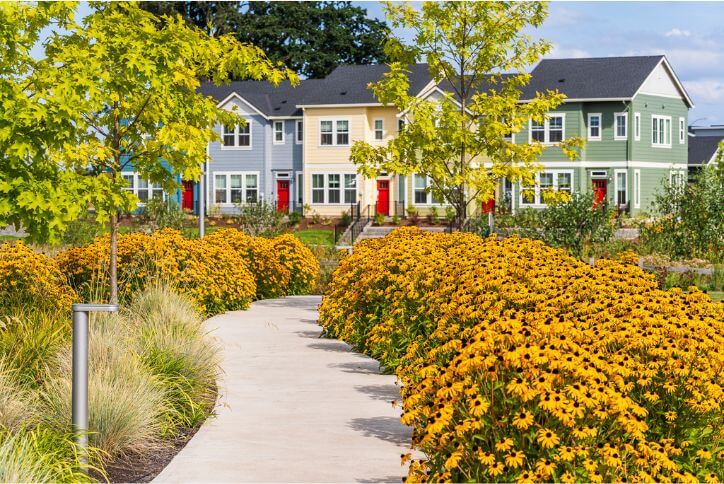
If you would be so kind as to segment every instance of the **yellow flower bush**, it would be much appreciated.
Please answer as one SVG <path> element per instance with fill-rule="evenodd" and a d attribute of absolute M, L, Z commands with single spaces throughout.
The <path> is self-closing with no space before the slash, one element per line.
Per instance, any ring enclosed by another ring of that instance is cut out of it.
<path fill-rule="evenodd" d="M 273 246 L 281 263 L 290 271 L 290 280 L 286 294 L 293 295 L 308 294 L 316 287 L 320 268 L 319 263 L 317 259 L 307 246 L 292 234 L 284 234 L 271 239 Z"/>
<path fill-rule="evenodd" d="M 700 292 L 660 291 L 653 277 L 634 266 L 601 259 L 592 267 L 542 243 L 516 237 L 500 240 L 467 234 L 435 234 L 400 228 L 384 239 L 365 241 L 341 261 L 320 309 L 320 321 L 328 334 L 348 341 L 396 372 L 402 384 L 403 422 L 413 426 L 413 445 L 428 457 L 411 462 L 408 481 L 560 481 L 567 482 L 656 481 L 722 481 L 724 333 L 724 306 Z"/>
<path fill-rule="evenodd" d="M 221 241 L 189 240 L 177 231 L 167 229 L 152 234 L 132 233 L 119 236 L 117 245 L 119 294 L 125 300 L 144 289 L 153 281 L 162 280 L 171 284 L 181 292 L 190 296 L 201 311 L 210 314 L 231 310 L 245 309 L 253 299 L 256 292 L 254 278 L 247 266 L 247 262 L 228 244 Z M 109 240 L 107 235 L 96 239 L 89 246 L 73 248 L 59 254 L 56 258 L 63 272 L 69 275 L 72 285 L 89 299 L 101 300 L 107 297 L 108 287 L 107 273 L 109 262 Z"/>
<path fill-rule="evenodd" d="M 282 263 L 277 254 L 272 240 L 261 237 L 252 237 L 237 229 L 224 229 L 213 232 L 204 238 L 204 242 L 214 242 L 225 243 L 232 247 L 243 259 L 248 261 L 249 268 L 253 274 L 256 282 L 256 299 L 276 298 L 286 294 L 291 276 L 290 269 Z"/>
<path fill-rule="evenodd" d="M 52 310 L 69 310 L 72 303 L 77 301 L 76 294 L 54 260 L 46 255 L 35 252 L 21 241 L 0 244 L 0 308 L 6 308 L 16 305 L 29 306 Z"/>

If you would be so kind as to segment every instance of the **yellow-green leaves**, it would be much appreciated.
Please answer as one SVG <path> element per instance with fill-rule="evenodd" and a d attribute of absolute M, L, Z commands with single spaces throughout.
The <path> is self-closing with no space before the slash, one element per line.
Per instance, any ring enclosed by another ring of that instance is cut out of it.
<path fill-rule="evenodd" d="M 459 223 L 466 217 L 469 206 L 492 197 L 497 182 L 503 178 L 532 184 L 539 165 L 538 160 L 546 146 L 539 143 L 522 143 L 520 137 L 514 141 L 509 136 L 525 129 L 530 119 L 545 121 L 547 115 L 564 101 L 564 96 L 556 92 L 539 93 L 531 100 L 521 100 L 521 90 L 530 80 L 530 74 L 505 74 L 511 72 L 523 72 L 550 49 L 549 42 L 531 39 L 525 32 L 527 28 L 541 25 L 547 14 L 546 3 L 496 2 L 425 2 L 418 11 L 408 4 L 387 3 L 388 18 L 391 25 L 412 31 L 413 41 L 408 43 L 399 38 L 390 38 L 385 51 L 391 56 L 390 71 L 370 87 L 380 102 L 397 108 L 406 121 L 405 130 L 384 146 L 355 142 L 350 159 L 356 163 L 360 172 L 368 176 L 384 171 L 406 174 L 416 173 L 430 177 L 433 194 L 455 208 Z M 417 62 L 427 62 L 431 77 L 446 95 L 421 96 L 410 91 L 408 66 Z M 574 137 L 558 144 L 566 155 L 574 159 L 583 141 Z"/>
<path fill-rule="evenodd" d="M 217 107 L 216 102 L 197 91 L 202 79 L 220 83 L 247 78 L 297 84 L 296 74 L 268 59 L 258 47 L 242 44 L 230 36 L 212 38 L 199 29 L 188 27 L 179 17 L 160 20 L 131 2 L 93 3 L 92 12 L 79 23 L 72 23 L 73 4 L 41 2 L 33 3 L 0 4 L 0 39 L 9 51 L 0 58 L 0 103 L 3 113 L 0 122 L 0 184 L 6 188 L 10 180 L 21 179 L 8 190 L 0 190 L 0 224 L 21 223 L 35 238 L 55 240 L 64 229 L 65 223 L 92 205 L 102 221 L 116 210 L 132 210 L 138 200 L 124 188 L 121 170 L 131 170 L 171 191 L 180 178 L 199 178 L 208 142 L 218 139 L 216 123 L 242 123 L 240 116 Z M 42 28 L 57 21 L 66 29 L 48 38 L 43 61 L 36 61 L 29 54 Z"/>

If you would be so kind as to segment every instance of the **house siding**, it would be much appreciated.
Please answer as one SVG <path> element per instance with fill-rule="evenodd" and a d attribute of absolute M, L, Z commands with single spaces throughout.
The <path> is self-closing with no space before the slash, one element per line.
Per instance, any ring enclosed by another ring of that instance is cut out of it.
<path fill-rule="evenodd" d="M 631 159 L 638 161 L 659 162 L 666 165 L 677 164 L 687 164 L 688 150 L 688 137 L 685 132 L 683 145 L 679 143 L 679 118 L 684 117 L 684 127 L 688 126 L 688 109 L 683 99 L 678 99 L 666 97 L 640 94 L 632 101 L 632 112 L 639 112 L 641 116 L 641 140 L 633 144 Z M 652 115 L 672 116 L 671 148 L 658 148 L 652 147 Z"/>

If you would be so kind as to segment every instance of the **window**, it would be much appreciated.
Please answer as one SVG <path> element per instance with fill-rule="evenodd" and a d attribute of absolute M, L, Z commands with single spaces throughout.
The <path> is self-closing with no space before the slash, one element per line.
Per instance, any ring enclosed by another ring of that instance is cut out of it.
<path fill-rule="evenodd" d="M 614 140 L 627 140 L 627 113 L 615 113 L 614 116 L 615 123 Z"/>
<path fill-rule="evenodd" d="M 274 121 L 274 144 L 283 144 L 285 140 L 284 125 L 284 121 Z"/>
<path fill-rule="evenodd" d="M 588 140 L 601 140 L 601 113 L 588 113 Z"/>
<path fill-rule="evenodd" d="M 671 147 L 671 116 L 652 115 L 652 147 Z"/>
<path fill-rule="evenodd" d="M 636 112 L 634 116 L 635 125 L 634 128 L 634 136 L 636 141 L 640 141 L 641 131 L 641 124 L 640 122 L 641 118 L 640 113 Z"/>
<path fill-rule="evenodd" d="M 628 201 L 627 184 L 627 174 L 626 170 L 615 170 L 615 188 L 616 204 L 619 206 L 625 205 Z"/>
<path fill-rule="evenodd" d="M 687 180 L 685 171 L 671 170 L 670 175 L 669 182 L 671 186 L 680 188 L 685 185 Z"/>
<path fill-rule="evenodd" d="M 357 174 L 344 174 L 344 203 L 351 204 L 357 202 L 357 192 L 356 188 L 357 184 Z"/>
<path fill-rule="evenodd" d="M 340 174 L 328 174 L 327 177 L 327 203 L 337 204 L 340 203 Z"/>
<path fill-rule="evenodd" d="M 297 144 L 302 144 L 303 140 L 303 120 L 297 120 L 296 123 L 296 130 L 295 139 Z"/>
<path fill-rule="evenodd" d="M 564 114 L 552 114 L 541 124 L 531 119 L 530 126 L 530 141 L 541 142 L 539 143 L 550 144 L 557 143 L 562 141 L 564 137 Z"/>
<path fill-rule="evenodd" d="M 545 196 L 546 192 L 564 191 L 572 194 L 573 178 L 573 170 L 547 170 L 535 176 L 535 186 L 520 186 L 520 205 L 527 205 L 545 206 Z"/>
<path fill-rule="evenodd" d="M 249 149 L 251 146 L 251 142 L 250 121 L 248 121 L 242 126 L 237 125 L 235 126 L 223 126 L 222 133 L 222 140 L 223 142 L 222 149 Z"/>
<path fill-rule="evenodd" d="M 124 189 L 133 193 L 138 197 L 140 203 L 142 204 L 146 203 L 149 199 L 156 198 L 160 199 L 164 198 L 164 192 L 162 186 L 157 183 L 151 183 L 150 181 L 140 177 L 139 173 L 127 173 L 122 175 L 123 179 L 127 182 L 128 186 L 125 186 Z"/>
<path fill-rule="evenodd" d="M 402 132 L 404 130 L 406 123 L 407 122 L 403 119 L 399 119 L 398 122 L 398 132 Z"/>
<path fill-rule="evenodd" d="M 220 173 L 216 172 L 213 179 L 214 183 L 214 203 L 218 204 L 227 205 L 243 203 L 256 203 L 259 199 L 259 193 L 258 189 L 259 177 L 258 173 L 238 172 L 232 172 Z"/>
<path fill-rule="evenodd" d="M 339 120 L 335 121 L 329 120 L 320 120 L 320 145 L 325 146 L 345 146 L 349 144 L 349 122 L 346 120 Z"/>
<path fill-rule="evenodd" d="M 303 173 L 299 172 L 297 172 L 296 188 L 297 200 L 298 204 L 301 206 L 303 205 Z"/>
<path fill-rule="evenodd" d="M 313 174 L 312 177 L 312 202 L 320 204 L 324 202 L 324 174 Z"/>
<path fill-rule="evenodd" d="M 430 178 L 423 175 L 415 174 L 413 184 L 414 182 L 414 205 L 425 205 L 440 204 L 440 201 L 432 195 L 430 188 L 432 185 Z"/>
<path fill-rule="evenodd" d="M 312 174 L 312 203 L 317 204 L 330 204 L 353 203 L 357 201 L 357 174 Z"/>
<path fill-rule="evenodd" d="M 641 203 L 640 196 L 640 181 L 641 183 L 640 174 L 640 169 L 634 169 L 634 184 L 633 188 L 634 194 L 634 208 L 640 208 Z"/>
<path fill-rule="evenodd" d="M 384 136 L 383 124 L 383 120 L 381 119 L 377 119 L 375 120 L 374 121 L 374 139 L 378 141 L 383 140 Z"/>
<path fill-rule="evenodd" d="M 349 145 L 349 125 L 348 121 L 344 120 L 345 121 L 336 121 L 336 145 Z"/>
<path fill-rule="evenodd" d="M 686 127 L 685 120 L 683 117 L 679 117 L 679 144 L 684 144 L 686 139 Z"/>

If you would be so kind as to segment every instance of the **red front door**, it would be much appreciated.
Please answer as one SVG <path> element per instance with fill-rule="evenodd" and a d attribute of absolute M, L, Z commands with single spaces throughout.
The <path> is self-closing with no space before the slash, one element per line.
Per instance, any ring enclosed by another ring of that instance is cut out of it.
<path fill-rule="evenodd" d="M 601 203 L 606 201 L 607 195 L 607 179 L 593 179 L 592 184 L 594 196 L 593 206 L 596 207 Z"/>
<path fill-rule="evenodd" d="M 494 213 L 495 209 L 495 198 L 493 197 L 482 203 L 482 210 L 483 214 L 487 214 Z"/>
<path fill-rule="evenodd" d="M 389 215 L 389 180 L 377 180 L 377 202 L 376 213 L 384 215 Z"/>
<path fill-rule="evenodd" d="M 183 181 L 182 205 L 182 209 L 185 210 L 193 211 L 194 207 L 194 181 Z"/>
<path fill-rule="evenodd" d="M 277 180 L 277 211 L 281 213 L 288 213 L 289 205 L 289 192 L 290 182 L 287 180 Z"/>

